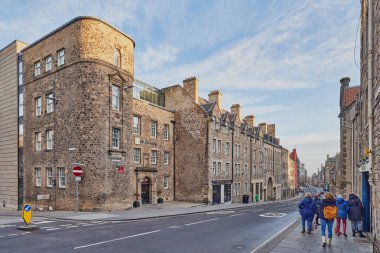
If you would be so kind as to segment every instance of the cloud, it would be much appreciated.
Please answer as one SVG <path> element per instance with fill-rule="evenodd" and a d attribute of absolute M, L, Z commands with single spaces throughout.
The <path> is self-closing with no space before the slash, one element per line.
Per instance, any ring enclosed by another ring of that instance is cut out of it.
<path fill-rule="evenodd" d="M 282 112 L 291 110 L 293 107 L 294 106 L 278 105 L 266 105 L 264 106 L 258 106 L 251 108 L 253 109 L 248 108 L 248 111 L 250 111 L 254 112 L 255 116 L 260 116 L 269 114 L 274 113 Z"/>
<path fill-rule="evenodd" d="M 141 63 L 144 70 L 149 71 L 155 69 L 161 69 L 165 63 L 174 62 L 176 59 L 178 53 L 178 49 L 171 47 L 167 45 L 162 45 L 154 49 L 149 46 L 146 51 L 142 52 L 140 58 Z"/>
<path fill-rule="evenodd" d="M 50 2 L 41 0 L 39 1 L 10 1 L 2 3 L 2 7 L 0 10 L 0 21 L 3 25 L 0 26 L 0 40 L 2 45 L 5 45 L 17 38 L 29 44 L 35 41 L 60 26 L 64 23 L 78 16 L 92 16 L 100 18 L 108 22 L 114 26 L 120 28 L 126 23 L 131 24 L 135 24 L 135 14 L 137 6 L 135 1 L 111 0 L 98 1 L 94 0 L 68 1 L 62 1 Z"/>
<path fill-rule="evenodd" d="M 314 11 L 319 8 L 320 12 L 331 11 L 327 4 L 319 6 L 310 2 L 291 12 L 266 22 L 267 26 L 258 31 L 239 38 L 223 47 L 213 51 L 196 62 L 168 65 L 165 69 L 157 71 L 148 71 L 136 68 L 137 75 L 141 75 L 140 78 L 159 86 L 163 86 L 177 82 L 187 76 L 194 75 L 199 77 L 201 84 L 210 89 L 228 89 L 231 85 L 237 89 L 246 90 L 250 89 L 273 90 L 306 89 L 313 89 L 319 86 L 328 77 L 338 74 L 344 66 L 352 65 L 354 40 L 348 40 L 346 31 L 342 30 L 335 24 L 336 20 L 332 18 L 320 21 L 320 14 Z M 315 27 L 321 26 L 320 22 L 324 26 L 315 31 Z M 325 28 L 327 32 L 322 32 Z"/>

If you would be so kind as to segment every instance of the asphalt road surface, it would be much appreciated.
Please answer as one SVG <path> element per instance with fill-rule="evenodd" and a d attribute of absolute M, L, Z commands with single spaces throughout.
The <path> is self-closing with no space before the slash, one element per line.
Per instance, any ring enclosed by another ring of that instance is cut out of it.
<path fill-rule="evenodd" d="M 225 210 L 180 216 L 124 222 L 125 221 L 68 221 L 49 219 L 34 221 L 39 224 L 40 229 L 36 231 L 25 232 L 16 229 L 16 223 L 0 226 L 0 253 L 35 252 L 65 252 L 86 253 L 105 252 L 109 253 L 116 252 L 129 252 L 133 253 L 146 252 L 162 253 L 171 252 L 187 252 L 192 253 L 213 252 L 217 253 L 226 252 L 251 252 L 267 240 L 299 217 L 297 210 L 298 201 L 275 202 L 268 204 L 252 206 L 230 210 Z"/>

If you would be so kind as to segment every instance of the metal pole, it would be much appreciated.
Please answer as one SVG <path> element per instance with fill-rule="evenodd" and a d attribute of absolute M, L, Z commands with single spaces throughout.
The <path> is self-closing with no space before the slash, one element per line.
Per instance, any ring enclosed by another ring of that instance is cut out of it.
<path fill-rule="evenodd" d="M 75 211 L 78 212 L 78 182 L 76 179 L 76 204 Z"/>

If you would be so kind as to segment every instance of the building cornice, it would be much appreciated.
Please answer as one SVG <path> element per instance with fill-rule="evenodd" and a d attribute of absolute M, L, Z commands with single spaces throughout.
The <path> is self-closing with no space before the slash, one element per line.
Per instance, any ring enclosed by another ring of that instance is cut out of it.
<path fill-rule="evenodd" d="M 89 19 L 101 22 L 106 25 L 110 27 L 124 36 L 128 38 L 133 42 L 133 46 L 135 47 L 135 42 L 132 37 L 123 32 L 116 28 L 111 25 L 105 21 L 95 17 L 89 16 L 79 16 L 71 20 L 54 30 L 49 33 L 31 44 L 20 51 L 22 52 L 31 48 L 43 40 L 53 35 L 59 31 L 65 28 L 75 22 L 81 20 Z"/>

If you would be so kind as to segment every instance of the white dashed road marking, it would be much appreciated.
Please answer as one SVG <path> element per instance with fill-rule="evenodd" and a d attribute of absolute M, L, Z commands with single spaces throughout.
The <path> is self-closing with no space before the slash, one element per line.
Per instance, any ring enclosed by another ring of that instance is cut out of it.
<path fill-rule="evenodd" d="M 59 225 L 63 227 L 70 226 L 73 224 L 62 224 L 64 225 Z"/>
<path fill-rule="evenodd" d="M 51 228 L 49 229 L 45 229 L 49 231 L 58 230 L 62 228 Z"/>
<path fill-rule="evenodd" d="M 230 215 L 230 217 L 238 216 L 246 214 L 247 213 L 240 213 L 238 214 Z"/>
<path fill-rule="evenodd" d="M 206 222 L 216 220 L 218 220 L 218 218 L 214 218 L 214 219 L 205 220 L 191 223 L 185 224 L 185 226 L 187 226 L 197 224 Z"/>
<path fill-rule="evenodd" d="M 162 230 L 155 230 L 157 231 L 152 231 L 144 233 L 128 236 L 120 238 L 110 240 L 106 241 L 99 242 L 97 243 L 91 244 L 80 246 L 74 248 L 75 250 L 77 249 L 89 247 L 94 246 L 111 242 L 116 241 L 122 240 L 126 239 L 140 236 L 159 232 Z"/>
<path fill-rule="evenodd" d="M 35 222 L 32 224 L 40 224 L 53 223 L 57 221 L 51 221 L 48 220 L 44 221 Z"/>

